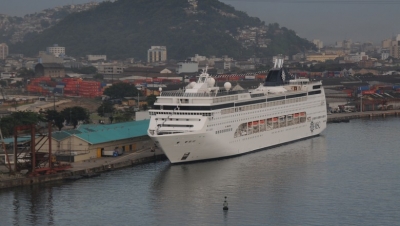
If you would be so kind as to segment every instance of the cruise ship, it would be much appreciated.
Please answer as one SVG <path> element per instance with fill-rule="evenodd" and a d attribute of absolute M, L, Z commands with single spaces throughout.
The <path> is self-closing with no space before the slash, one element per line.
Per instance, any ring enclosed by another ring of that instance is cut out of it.
<path fill-rule="evenodd" d="M 171 163 L 180 163 L 228 157 L 247 153 L 318 135 L 326 128 L 327 118 L 327 110 L 324 90 L 321 81 L 310 81 L 304 78 L 293 78 L 283 66 L 283 59 L 276 59 L 273 68 L 269 70 L 264 82 L 254 89 L 244 90 L 234 90 L 231 83 L 226 82 L 222 88 L 215 86 L 215 79 L 204 70 L 200 75 L 197 82 L 190 83 L 185 89 L 174 91 L 161 91 L 154 106 L 150 111 L 150 122 L 148 130 L 148 134 L 154 142 L 157 148 L 161 148 Z"/>

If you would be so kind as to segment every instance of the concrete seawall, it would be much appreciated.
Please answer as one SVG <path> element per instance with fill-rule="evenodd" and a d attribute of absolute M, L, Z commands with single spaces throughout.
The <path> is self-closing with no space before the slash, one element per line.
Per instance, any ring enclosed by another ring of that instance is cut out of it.
<path fill-rule="evenodd" d="M 121 156 L 115 157 L 104 157 L 87 161 L 81 162 L 72 163 L 72 168 L 60 173 L 45 175 L 43 175 L 32 177 L 19 174 L 15 175 L 0 175 L 0 189 L 24 186 L 43 183 L 64 180 L 73 177 L 77 177 L 85 175 L 92 173 L 101 173 L 132 166 L 159 161 L 168 159 L 161 151 L 151 152 L 150 149 L 145 149 L 137 152 L 131 152 L 125 153 Z"/>

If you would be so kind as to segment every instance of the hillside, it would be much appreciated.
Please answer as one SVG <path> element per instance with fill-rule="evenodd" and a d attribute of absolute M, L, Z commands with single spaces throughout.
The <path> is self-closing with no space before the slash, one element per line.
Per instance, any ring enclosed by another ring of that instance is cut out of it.
<path fill-rule="evenodd" d="M 66 54 L 73 56 L 84 56 L 88 54 L 106 54 L 109 59 L 121 59 L 130 57 L 145 60 L 149 47 L 155 45 L 162 45 L 167 46 L 168 58 L 180 60 L 195 54 L 220 56 L 227 55 L 237 58 L 246 58 L 251 56 L 264 57 L 280 53 L 287 54 L 292 54 L 315 47 L 314 45 L 296 35 L 294 31 L 283 28 L 276 24 L 266 25 L 257 18 L 248 15 L 216 0 L 125 0 L 119 0 L 114 2 L 103 2 L 96 7 L 86 11 L 70 14 L 57 24 L 41 33 L 32 35 L 24 42 L 9 46 L 13 53 L 22 53 L 29 56 L 34 56 L 40 51 L 55 43 L 66 47 Z"/>

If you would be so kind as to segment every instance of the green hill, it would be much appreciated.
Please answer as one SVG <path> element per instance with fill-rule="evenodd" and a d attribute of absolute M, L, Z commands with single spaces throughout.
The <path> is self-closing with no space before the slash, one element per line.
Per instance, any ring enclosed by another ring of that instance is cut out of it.
<path fill-rule="evenodd" d="M 131 57 L 138 59 L 146 59 L 147 51 L 151 46 L 158 45 L 167 46 L 168 58 L 180 60 L 195 54 L 220 56 L 225 55 L 237 58 L 246 58 L 251 56 L 264 57 L 280 53 L 287 54 L 292 54 L 315 47 L 310 42 L 297 36 L 294 31 L 283 28 L 276 24 L 266 25 L 257 18 L 248 15 L 216 0 L 202 0 L 198 1 L 178 0 L 119 0 L 114 2 L 105 2 L 93 9 L 78 13 L 71 14 L 54 26 L 38 34 L 30 34 L 25 42 L 11 45 L 10 49 L 15 53 L 22 53 L 29 56 L 34 56 L 40 51 L 56 43 L 65 47 L 67 55 L 74 56 L 84 56 L 88 54 L 106 54 L 109 59 L 121 59 Z M 256 39 L 265 39 L 268 44 L 268 48 L 259 48 L 255 42 L 243 40 L 243 33 L 249 29 L 265 27 L 264 33 L 257 32 Z"/>

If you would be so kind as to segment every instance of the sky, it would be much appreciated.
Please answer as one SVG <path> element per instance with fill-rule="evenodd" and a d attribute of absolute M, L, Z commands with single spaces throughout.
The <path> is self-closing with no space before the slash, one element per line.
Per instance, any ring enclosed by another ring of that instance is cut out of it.
<path fill-rule="evenodd" d="M 394 35 L 400 34 L 400 0 L 220 0 L 220 1 L 232 6 L 238 10 L 246 12 L 249 16 L 258 17 L 267 24 L 272 23 L 277 23 L 294 31 L 301 37 L 310 40 L 317 39 L 321 40 L 326 44 L 333 44 L 337 41 L 348 39 L 361 42 L 372 42 L 376 45 L 380 45 L 382 40 L 390 38 Z M 15 16 L 22 16 L 26 14 L 40 11 L 47 8 L 71 4 L 78 4 L 90 2 L 89 0 L 0 0 L 0 14 L 5 14 Z"/>

